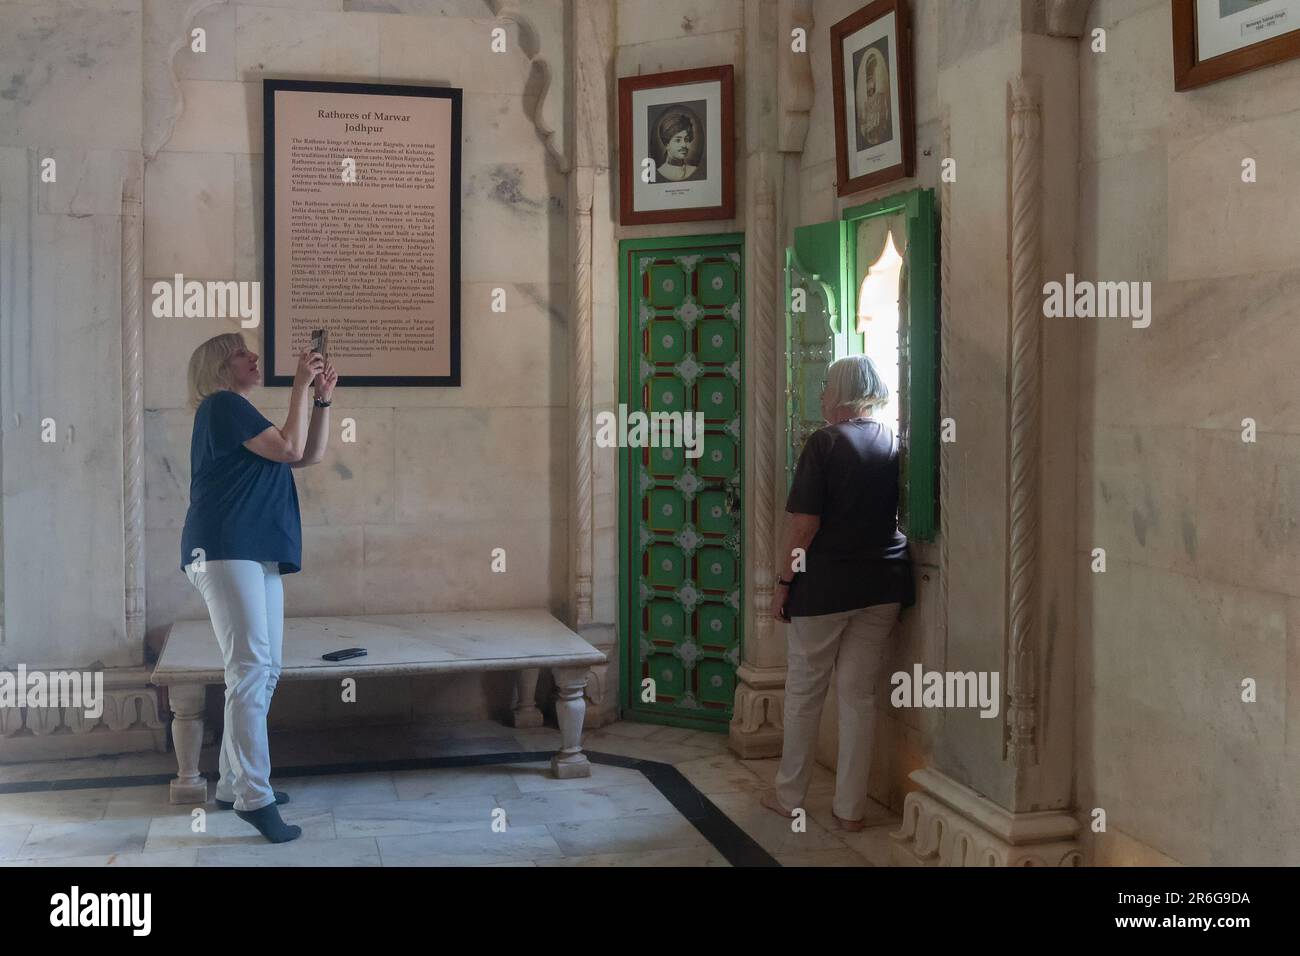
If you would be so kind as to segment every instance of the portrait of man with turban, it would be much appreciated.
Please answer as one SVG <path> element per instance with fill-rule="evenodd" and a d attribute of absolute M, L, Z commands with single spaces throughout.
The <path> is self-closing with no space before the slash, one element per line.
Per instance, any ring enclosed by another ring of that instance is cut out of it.
<path fill-rule="evenodd" d="M 653 133 L 650 140 L 656 153 L 655 158 L 657 165 L 656 176 L 658 181 L 678 182 L 705 179 L 706 171 L 701 155 L 704 142 L 704 133 L 698 112 L 691 107 L 695 104 L 671 104 L 656 119 L 652 119 Z"/>
<path fill-rule="evenodd" d="M 855 53 L 854 85 L 856 148 L 860 151 L 889 142 L 893 137 L 890 74 L 888 58 L 888 37 L 883 38 Z"/>

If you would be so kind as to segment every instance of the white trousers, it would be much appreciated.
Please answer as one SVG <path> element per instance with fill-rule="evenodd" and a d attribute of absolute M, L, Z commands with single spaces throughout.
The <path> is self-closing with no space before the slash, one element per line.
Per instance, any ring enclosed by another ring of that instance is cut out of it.
<path fill-rule="evenodd" d="M 216 792 L 217 799 L 233 802 L 237 810 L 253 811 L 276 801 L 271 787 L 267 718 L 270 702 L 281 672 L 283 633 L 283 587 L 277 563 L 246 560 L 215 560 L 205 562 L 205 571 L 197 572 L 187 565 L 186 574 L 204 598 L 223 657 L 226 683 L 223 736 L 219 759 L 220 777 Z"/>
<path fill-rule="evenodd" d="M 836 675 L 839 742 L 833 812 L 842 820 L 858 821 L 864 816 L 868 802 L 868 775 L 870 770 L 875 719 L 875 687 L 887 657 L 889 637 L 900 612 L 900 603 L 890 603 L 841 613 L 793 618 L 787 630 L 788 664 L 784 710 L 784 746 L 776 781 L 777 799 L 788 810 L 804 807 L 815 760 L 816 743 L 822 711 L 833 669 Z"/>

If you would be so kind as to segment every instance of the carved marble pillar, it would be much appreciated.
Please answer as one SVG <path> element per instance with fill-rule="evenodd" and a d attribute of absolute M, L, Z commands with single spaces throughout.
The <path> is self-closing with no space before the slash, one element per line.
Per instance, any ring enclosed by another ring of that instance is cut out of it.
<path fill-rule="evenodd" d="M 143 378 L 144 371 L 142 293 L 142 178 L 131 174 L 123 184 L 121 219 L 122 379 L 123 443 L 123 512 L 125 563 L 125 633 L 133 648 L 142 654 L 145 631 L 144 498 L 144 459 L 143 436 L 144 423 Z"/>
<path fill-rule="evenodd" d="M 758 174 L 752 188 L 752 201 L 747 209 L 749 258 L 754 293 L 747 305 L 749 332 L 747 340 L 753 353 L 748 390 L 751 394 L 750 417 L 746 431 L 754 465 L 747 504 L 751 514 L 752 535 L 745 554 L 750 567 L 754 629 L 745 644 L 745 663 L 737 670 L 738 679 L 729 746 L 745 759 L 779 754 L 783 737 L 784 667 L 762 666 L 761 662 L 777 658 L 775 643 L 784 637 L 775 630 L 771 607 L 775 571 L 776 535 L 781 533 L 774 520 L 776 501 L 777 398 L 778 392 L 775 369 L 779 332 L 777 324 L 778 272 L 774 190 L 764 163 L 755 161 L 750 167 Z"/>
<path fill-rule="evenodd" d="M 1006 661 L 1008 708 L 1005 714 L 998 777 L 1005 786 L 997 801 L 932 766 L 912 773 L 909 778 L 920 787 L 905 797 L 902 827 L 893 836 L 893 860 L 896 865 L 945 866 L 1079 865 L 1082 853 L 1076 836 L 1081 826 L 1054 789 L 1043 785 L 1039 750 L 1045 731 L 1039 687 L 1044 678 L 1039 669 L 1042 612 L 1040 586 L 1043 467 L 1041 450 L 1043 331 L 1041 280 L 1046 239 L 1043 232 L 1044 148 L 1042 102 L 1038 77 L 1017 75 L 1008 89 L 1009 192 L 1005 222 L 1010 235 L 1009 292 L 1010 338 L 1007 371 L 1010 387 L 1007 410 L 1008 479 L 1006 489 L 1009 525 L 1006 555 L 1009 603 L 1003 650 Z M 954 407 L 948 392 L 951 331 L 950 278 L 964 267 L 950 243 L 955 187 L 941 183 L 943 308 L 941 378 L 945 409 Z M 949 516 L 945 507 L 941 557 L 946 618 L 949 569 L 946 551 Z M 954 117 L 944 114 L 944 154 L 962 150 L 950 141 Z M 989 762 L 989 754 L 969 753 L 970 762 Z M 1052 712 L 1068 722 L 1073 713 L 1059 708 Z M 1056 233 L 1049 238 L 1060 246 L 1069 240 Z M 948 447 L 942 448 L 941 469 L 946 469 Z M 1057 125 L 1073 118 L 1064 108 Z M 941 487 L 946 496 L 949 484 L 941 471 Z M 1061 770 L 1048 767 L 1058 784 Z M 944 664 L 961 668 L 964 660 Z"/>
<path fill-rule="evenodd" d="M 790 40 L 787 28 L 798 16 L 811 25 L 808 4 L 774 0 L 746 0 L 744 7 L 745 63 L 778 63 L 778 69 L 746 71 L 743 84 L 747 163 L 744 202 L 746 237 L 746 424 L 746 561 L 750 600 L 745 619 L 743 662 L 738 669 L 729 747 L 744 759 L 779 755 L 783 740 L 784 685 L 786 676 L 784 634 L 770 614 L 779 533 L 778 465 L 783 433 L 778 370 L 783 338 L 780 324 L 783 259 L 779 253 L 777 212 L 783 187 L 781 143 L 800 150 L 811 96 L 797 84 L 806 74 L 788 59 Z M 778 72 L 798 87 L 782 93 Z"/>
<path fill-rule="evenodd" d="M 574 559 L 572 612 L 575 629 L 590 624 L 592 619 L 592 458 L 593 436 L 592 400 L 592 215 L 594 174 L 590 166 L 577 166 L 573 172 L 572 242 L 573 270 L 571 338 L 571 379 L 573 392 L 571 398 L 574 460 L 572 482 L 573 555 Z"/>
<path fill-rule="evenodd" d="M 1007 652 L 1010 704 L 1007 713 L 1007 755 L 1017 768 L 1031 765 L 1037 762 L 1036 740 L 1037 704 L 1038 537 L 1040 497 L 1039 467 L 1041 383 L 1041 209 L 1042 149 L 1040 109 L 1037 97 L 1023 77 L 1016 77 L 1011 84 L 1011 331 L 1010 476 L 1009 619 Z"/>

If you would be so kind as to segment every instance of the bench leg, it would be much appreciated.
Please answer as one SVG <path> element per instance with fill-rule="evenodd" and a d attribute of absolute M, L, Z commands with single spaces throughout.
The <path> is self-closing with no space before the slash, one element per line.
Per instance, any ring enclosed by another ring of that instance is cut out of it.
<path fill-rule="evenodd" d="M 518 700 L 513 710 L 512 725 L 517 728 L 534 728 L 544 726 L 542 711 L 536 705 L 536 688 L 539 677 L 539 668 L 523 669 L 517 673 L 517 686 Z"/>
<path fill-rule="evenodd" d="M 561 736 L 561 750 L 552 758 L 551 767 L 553 775 L 560 779 L 587 777 L 591 775 L 590 763 L 581 750 L 581 736 L 586 707 L 584 697 L 588 674 L 588 667 L 556 667 L 552 671 L 557 690 L 556 710 Z"/>
<path fill-rule="evenodd" d="M 178 776 L 170 783 L 170 803 L 175 804 L 206 803 L 208 798 L 207 780 L 199 774 L 198 767 L 203 739 L 205 684 L 169 686 L 169 698 L 174 717 L 172 727 L 172 733 L 178 765 Z"/>

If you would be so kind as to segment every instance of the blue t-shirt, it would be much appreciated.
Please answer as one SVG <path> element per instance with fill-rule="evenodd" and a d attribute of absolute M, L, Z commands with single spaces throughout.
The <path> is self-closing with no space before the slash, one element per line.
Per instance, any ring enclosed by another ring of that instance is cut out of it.
<path fill-rule="evenodd" d="M 245 397 L 224 389 L 206 397 L 196 411 L 191 444 L 191 480 L 190 501 L 181 541 L 181 568 L 195 560 L 194 549 L 202 548 L 205 560 L 249 560 L 278 562 L 281 574 L 300 571 L 301 529 L 298 498 L 290 464 L 267 459 L 248 450 L 242 443 L 273 425 Z"/>

